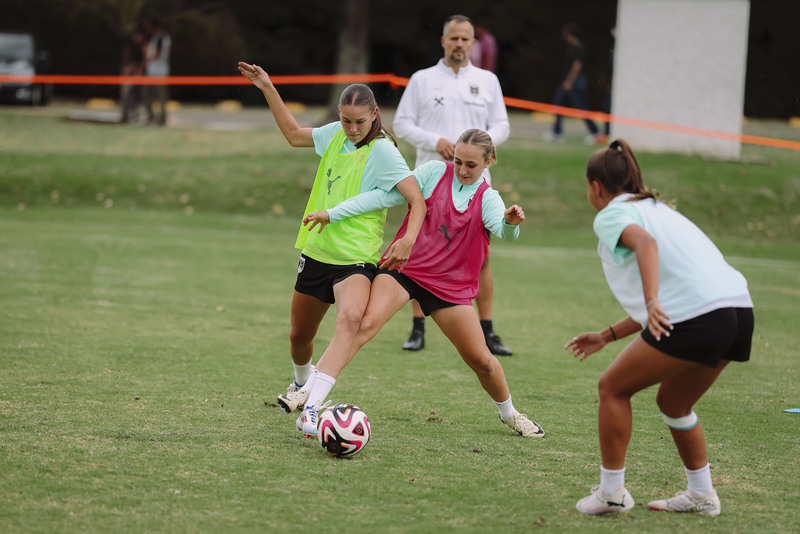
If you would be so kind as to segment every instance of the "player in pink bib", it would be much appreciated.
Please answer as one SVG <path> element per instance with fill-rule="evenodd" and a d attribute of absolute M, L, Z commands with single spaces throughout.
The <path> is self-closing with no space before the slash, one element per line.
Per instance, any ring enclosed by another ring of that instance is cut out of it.
<path fill-rule="evenodd" d="M 425 315 L 430 315 L 453 344 L 465 362 L 476 374 L 482 386 L 498 407 L 501 420 L 523 437 L 541 437 L 545 434 L 540 426 L 514 408 L 502 366 L 488 348 L 477 316 L 471 305 L 477 293 L 480 269 L 488 252 L 488 231 L 509 242 L 518 238 L 518 226 L 525 218 L 522 208 L 517 205 L 506 208 L 498 193 L 489 186 L 482 177 L 483 170 L 496 161 L 495 149 L 490 136 L 484 130 L 472 129 L 463 133 L 456 144 L 454 163 L 431 161 L 412 172 L 426 200 L 427 214 L 407 262 L 397 268 L 381 268 L 372 285 L 369 301 L 350 354 L 327 350 L 316 366 L 334 378 L 349 363 L 361 347 L 369 340 L 412 298 L 418 301 Z M 392 193 L 369 192 L 350 199 L 329 210 L 309 214 L 305 220 L 312 228 L 317 224 L 325 225 L 373 209 L 399 204 L 399 198 L 387 199 Z M 312 375 L 307 403 L 324 401 L 331 389 L 321 381 L 318 387 Z M 404 237 L 408 222 L 407 216 L 394 240 Z"/>

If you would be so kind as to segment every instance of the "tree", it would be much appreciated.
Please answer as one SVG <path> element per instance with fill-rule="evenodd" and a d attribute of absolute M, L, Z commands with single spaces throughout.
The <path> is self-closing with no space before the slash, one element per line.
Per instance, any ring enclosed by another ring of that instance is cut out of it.
<path fill-rule="evenodd" d="M 344 0 L 342 4 L 340 29 L 338 39 L 336 70 L 336 74 L 362 74 L 367 73 L 369 57 L 368 51 L 369 5 L 368 0 Z M 325 122 L 331 122 L 339 119 L 337 109 L 340 95 L 347 84 L 332 84 L 328 107 L 328 112 Z"/>

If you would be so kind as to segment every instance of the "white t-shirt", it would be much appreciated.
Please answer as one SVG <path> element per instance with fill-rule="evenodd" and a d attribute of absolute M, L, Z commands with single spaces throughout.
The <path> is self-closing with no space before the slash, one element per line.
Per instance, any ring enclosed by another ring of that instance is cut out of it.
<path fill-rule="evenodd" d="M 170 59 L 171 43 L 170 37 L 167 33 L 163 32 L 152 36 L 148 44 L 147 54 L 148 58 L 152 58 L 145 67 L 147 75 L 154 76 L 168 76 L 170 73 L 169 61 Z"/>
<path fill-rule="evenodd" d="M 599 239 L 598 250 L 606 277 L 612 292 L 629 315 L 645 327 L 648 319 L 641 278 L 635 253 L 618 242 L 625 227 L 634 224 L 639 225 L 655 239 L 658 246 L 659 268 L 659 290 L 658 297 L 665 312 L 673 323 L 681 322 L 714 310 L 727 307 L 753 307 L 744 276 L 728 264 L 716 246 L 700 229 L 684 216 L 663 202 L 651 200 L 627 201 L 631 194 L 623 194 L 614 198 L 594 219 L 594 230 Z"/>
<path fill-rule="evenodd" d="M 431 160 L 443 160 L 435 149 L 439 139 L 444 138 L 455 144 L 463 132 L 472 128 L 478 128 L 488 132 L 496 146 L 508 139 L 510 132 L 510 125 L 498 77 L 490 71 L 478 68 L 469 63 L 456 73 L 441 60 L 436 65 L 418 71 L 412 75 L 398 105 L 393 124 L 394 133 L 417 148 L 415 167 L 419 167 Z M 483 174 L 491 184 L 488 170 Z"/>

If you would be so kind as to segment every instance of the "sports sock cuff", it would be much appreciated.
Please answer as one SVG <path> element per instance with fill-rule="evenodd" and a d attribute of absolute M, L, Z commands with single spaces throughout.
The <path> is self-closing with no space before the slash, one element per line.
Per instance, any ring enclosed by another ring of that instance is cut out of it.
<path fill-rule="evenodd" d="M 508 400 L 501 402 L 494 402 L 499 411 L 500 418 L 505 421 L 514 415 L 516 411 L 513 405 L 512 398 L 509 396 Z"/>
<path fill-rule="evenodd" d="M 414 317 L 413 320 L 413 330 L 424 332 L 425 328 L 425 318 L 423 317 Z"/>
<path fill-rule="evenodd" d="M 297 386 L 303 386 L 308 380 L 310 376 L 312 369 L 312 365 L 309 360 L 309 363 L 304 365 L 298 365 L 293 363 L 294 369 L 294 381 Z"/>

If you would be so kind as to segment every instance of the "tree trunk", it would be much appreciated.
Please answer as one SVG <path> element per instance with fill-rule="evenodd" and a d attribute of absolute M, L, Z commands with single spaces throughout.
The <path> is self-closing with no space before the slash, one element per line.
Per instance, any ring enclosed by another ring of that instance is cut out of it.
<path fill-rule="evenodd" d="M 368 56 L 367 45 L 368 41 L 369 15 L 369 0 L 344 0 L 342 4 L 340 30 L 338 40 L 336 74 L 362 74 L 367 72 Z M 338 105 L 341 92 L 348 84 L 333 84 L 331 88 L 327 114 L 325 118 L 325 123 L 332 122 L 338 120 Z"/>

